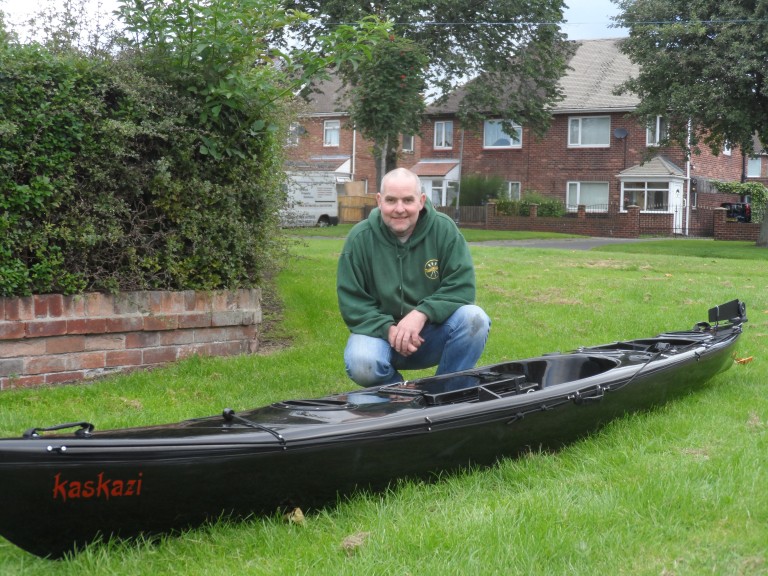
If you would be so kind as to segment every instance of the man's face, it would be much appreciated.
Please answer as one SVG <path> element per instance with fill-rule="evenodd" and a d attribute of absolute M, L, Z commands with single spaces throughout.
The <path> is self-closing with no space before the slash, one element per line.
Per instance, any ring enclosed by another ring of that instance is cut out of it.
<path fill-rule="evenodd" d="M 395 178 L 388 181 L 383 192 L 377 195 L 377 200 L 384 223 L 398 238 L 407 239 L 412 233 L 418 220 L 419 213 L 424 206 L 426 197 L 420 191 L 412 179 L 404 178 Z"/>

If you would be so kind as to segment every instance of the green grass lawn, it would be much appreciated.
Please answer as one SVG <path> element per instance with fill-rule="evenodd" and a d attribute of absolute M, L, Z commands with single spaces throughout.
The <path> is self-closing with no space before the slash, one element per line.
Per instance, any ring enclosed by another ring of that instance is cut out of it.
<path fill-rule="evenodd" d="M 580 237 L 575 235 L 545 232 L 488 230 L 472 228 L 461 228 L 462 233 L 467 241 L 472 242 L 503 240 L 511 240 L 571 238 Z M 286 235 L 302 238 L 344 238 L 352 228 L 353 224 L 341 224 L 336 226 L 292 228 L 285 229 Z"/>
<path fill-rule="evenodd" d="M 768 492 L 765 488 L 768 447 L 768 269 L 765 252 L 748 244 L 692 240 L 642 242 L 589 251 L 472 246 L 478 281 L 478 301 L 489 313 L 494 324 L 481 364 L 688 328 L 705 317 L 709 307 L 738 297 L 747 302 L 749 319 L 737 355 L 755 358 L 750 364 L 736 365 L 698 392 L 658 409 L 615 421 L 595 435 L 555 453 L 538 451 L 485 468 L 447 476 L 432 483 L 401 481 L 384 494 L 360 494 L 325 511 L 309 514 L 304 525 L 290 524 L 277 517 L 210 526 L 155 542 L 100 545 L 58 563 L 35 558 L 0 539 L 0 575 L 165 574 L 218 575 L 234 571 L 245 574 L 456 575 L 753 575 L 768 574 Z M 351 389 L 341 358 L 347 333 L 336 308 L 335 266 L 345 233 L 341 226 L 328 228 L 337 235 L 326 239 L 302 238 L 277 283 L 285 314 L 273 333 L 291 340 L 291 346 L 265 354 L 225 359 L 193 358 L 164 369 L 109 378 L 87 385 L 0 392 L 0 434 L 16 436 L 29 427 L 81 420 L 93 421 L 99 429 L 166 422 L 217 413 L 226 406 L 240 410 L 279 400 Z"/>

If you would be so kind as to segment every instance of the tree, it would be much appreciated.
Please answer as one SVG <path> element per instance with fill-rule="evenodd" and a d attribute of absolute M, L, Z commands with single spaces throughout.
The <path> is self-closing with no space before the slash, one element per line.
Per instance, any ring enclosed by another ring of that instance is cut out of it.
<path fill-rule="evenodd" d="M 281 52 L 273 48 L 270 38 L 281 30 L 304 20 L 307 16 L 293 9 L 283 10 L 278 0 L 173 0 L 120 0 L 120 17 L 132 37 L 125 42 L 135 50 L 149 72 L 162 77 L 203 103 L 200 124 L 218 137 L 202 137 L 201 153 L 217 158 L 250 155 L 265 130 L 274 129 L 264 118 L 266 113 L 284 104 L 305 82 L 323 74 L 330 65 L 356 66 L 370 56 L 370 45 L 386 35 L 388 27 L 373 17 L 352 25 L 338 26 L 328 34 L 316 37 L 317 53 L 295 48 Z"/>
<path fill-rule="evenodd" d="M 635 114 L 647 121 L 663 114 L 668 121 L 668 134 L 666 144 L 678 144 L 689 154 L 698 152 L 700 145 L 707 145 L 717 155 L 725 144 L 740 148 L 745 156 L 754 155 L 754 136 L 768 143 L 768 90 L 766 58 L 768 51 L 768 5 L 764 2 L 724 2 L 717 0 L 613 0 L 623 11 L 616 19 L 617 24 L 630 30 L 629 38 L 623 43 L 622 49 L 640 68 L 639 75 L 627 82 L 621 89 L 636 93 L 642 101 Z M 768 246 L 768 219 L 762 223 L 758 246 Z"/>
<path fill-rule="evenodd" d="M 0 44 L 6 44 L 13 39 L 13 33 L 6 28 L 5 17 L 4 11 L 0 10 Z"/>
<path fill-rule="evenodd" d="M 81 36 L 76 0 L 59 3 L 62 18 L 44 21 L 43 42 L 20 43 L 0 26 L 0 296 L 53 292 L 76 293 L 85 290 L 209 290 L 262 285 L 285 255 L 278 214 L 285 201 L 283 151 L 294 93 L 313 73 L 350 62 L 365 62 L 375 42 L 390 35 L 388 26 L 376 19 L 337 28 L 319 43 L 335 46 L 323 56 L 297 51 L 275 52 L 267 38 L 286 23 L 305 16 L 280 9 L 278 0 L 120 0 L 119 18 L 131 36 L 109 37 L 111 51 Z"/>
<path fill-rule="evenodd" d="M 428 66 L 425 70 L 425 80 L 428 87 L 427 97 L 440 99 L 475 77 L 483 75 L 483 83 L 467 84 L 461 111 L 467 119 L 491 117 L 507 120 L 530 127 L 538 134 L 543 134 L 549 126 L 551 105 L 562 97 L 558 83 L 567 65 L 568 51 L 560 25 L 563 21 L 563 0 L 542 0 L 535 2 L 524 0 L 485 1 L 466 0 L 284 0 L 286 7 L 301 9 L 312 17 L 295 29 L 292 39 L 311 46 L 317 35 L 345 22 L 355 21 L 365 16 L 376 15 L 391 20 L 395 35 L 411 42 L 427 56 Z"/>
<path fill-rule="evenodd" d="M 377 44 L 373 49 L 371 58 L 357 66 L 344 66 L 341 73 L 352 86 L 347 94 L 350 101 L 349 111 L 351 121 L 364 137 L 374 142 L 374 155 L 378 160 L 378 182 L 389 169 L 394 168 L 400 133 L 413 134 L 418 132 L 425 107 L 423 95 L 425 84 L 423 74 L 426 63 L 426 57 L 415 43 L 392 35 L 386 40 Z"/>

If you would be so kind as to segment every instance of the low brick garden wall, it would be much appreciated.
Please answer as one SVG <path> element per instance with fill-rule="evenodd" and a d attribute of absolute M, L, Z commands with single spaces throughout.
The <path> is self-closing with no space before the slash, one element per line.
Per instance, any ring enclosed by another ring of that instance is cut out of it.
<path fill-rule="evenodd" d="M 757 223 L 748 223 L 729 221 L 727 219 L 727 210 L 724 208 L 717 208 L 714 212 L 714 240 L 721 240 L 751 241 L 756 242 L 759 236 L 761 224 Z"/>
<path fill-rule="evenodd" d="M 585 206 L 579 205 L 575 218 L 553 217 L 538 217 L 538 205 L 530 205 L 530 216 L 510 216 L 497 214 L 495 202 L 489 202 L 486 206 L 486 214 L 485 229 L 500 230 L 524 230 L 576 234 L 588 236 L 630 238 L 636 238 L 640 236 L 641 217 L 645 219 L 659 216 L 642 214 L 638 206 L 628 206 L 626 213 L 618 213 L 613 205 L 605 217 L 595 218 L 587 214 Z M 671 215 L 664 214 L 660 216 L 671 218 Z"/>
<path fill-rule="evenodd" d="M 261 292 L 257 289 L 248 290 L 205 292 L 188 291 L 176 292 L 146 291 L 122 293 L 114 295 L 95 293 L 74 296 L 40 295 L 22 298 L 0 298 L 0 390 L 79 381 L 121 371 L 153 367 L 194 355 L 228 356 L 258 351 L 258 326 L 261 321 Z"/>

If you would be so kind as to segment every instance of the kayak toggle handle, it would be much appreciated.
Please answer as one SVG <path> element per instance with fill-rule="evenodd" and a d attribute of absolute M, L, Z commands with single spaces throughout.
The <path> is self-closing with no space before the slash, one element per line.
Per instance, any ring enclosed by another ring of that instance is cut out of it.
<path fill-rule="evenodd" d="M 79 437 L 87 437 L 94 431 L 94 425 L 88 422 L 81 422 L 65 423 L 49 427 L 31 428 L 27 430 L 23 433 L 23 438 L 35 438 L 40 437 L 40 432 L 47 432 L 63 430 L 71 428 L 79 427 L 74 434 Z"/>
<path fill-rule="evenodd" d="M 602 386 L 599 386 L 594 390 L 595 394 L 586 395 L 579 391 L 576 392 L 569 397 L 575 404 L 580 405 L 585 403 L 594 402 L 599 402 L 604 398 L 605 394 L 606 388 Z"/>

